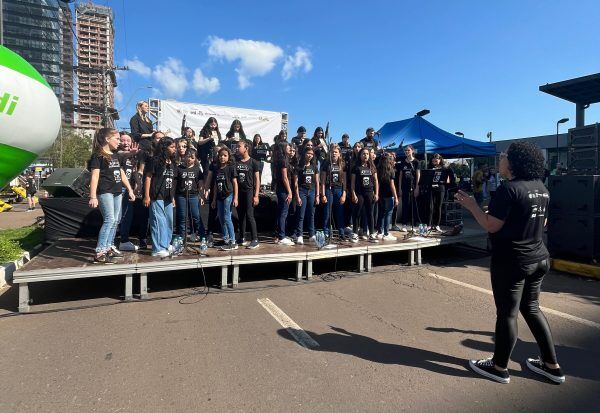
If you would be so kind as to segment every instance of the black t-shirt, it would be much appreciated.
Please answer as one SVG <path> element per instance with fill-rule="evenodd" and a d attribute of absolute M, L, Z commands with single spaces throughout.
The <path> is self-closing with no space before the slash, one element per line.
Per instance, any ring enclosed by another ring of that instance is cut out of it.
<path fill-rule="evenodd" d="M 337 145 L 339 146 L 341 155 L 345 162 L 348 163 L 352 154 L 352 145 L 344 146 L 343 142 L 341 142 Z"/>
<path fill-rule="evenodd" d="M 254 191 L 255 187 L 255 172 L 260 171 L 260 165 L 258 161 L 254 159 L 250 158 L 246 161 L 241 160 L 236 162 L 236 167 L 238 183 L 238 187 L 240 191 L 245 192 L 250 191 Z"/>
<path fill-rule="evenodd" d="M 129 182 L 131 183 L 133 174 L 136 170 L 137 160 L 135 155 L 119 154 L 120 162 L 121 165 Z"/>
<path fill-rule="evenodd" d="M 449 170 L 446 168 L 436 168 L 432 170 L 434 171 L 432 182 L 432 189 L 437 190 L 444 190 L 449 176 Z"/>
<path fill-rule="evenodd" d="M 151 200 L 160 200 L 171 201 L 175 193 L 175 166 L 173 162 L 165 165 L 162 165 L 158 157 L 153 157 L 146 166 L 144 174 L 151 177 L 150 192 L 150 196 Z"/>
<path fill-rule="evenodd" d="M 395 174 L 392 174 L 392 176 L 387 178 L 380 178 L 379 192 L 380 198 L 389 198 L 393 197 L 393 194 L 391 188 L 391 182 L 394 182 L 395 176 Z"/>
<path fill-rule="evenodd" d="M 234 165 L 227 165 L 222 168 L 216 165 L 213 170 L 213 181 L 216 187 L 216 194 L 218 198 L 222 200 L 226 198 L 233 193 L 233 178 L 237 177 L 236 169 Z"/>
<path fill-rule="evenodd" d="M 379 144 L 377 140 L 373 138 L 372 139 L 365 137 L 360 140 L 360 142 L 362 142 L 364 147 L 367 148 L 371 149 L 372 148 L 376 150 L 378 148 Z"/>
<path fill-rule="evenodd" d="M 37 190 L 35 184 L 35 182 L 33 178 L 27 178 L 26 181 L 26 192 L 29 194 L 35 194 L 35 193 Z"/>
<path fill-rule="evenodd" d="M 179 165 L 177 169 L 176 176 L 177 187 L 176 188 L 176 193 L 179 195 L 184 195 L 185 197 L 186 193 L 194 196 L 198 194 L 198 185 L 202 178 L 202 173 L 199 165 L 195 165 L 191 167 L 187 167 L 183 165 Z"/>
<path fill-rule="evenodd" d="M 106 193 L 119 194 L 122 192 L 122 183 L 120 171 L 121 167 L 120 159 L 117 153 L 113 153 L 110 157 L 110 161 L 101 155 L 93 153 L 90 162 L 90 170 L 99 169 L 100 173 L 98 185 L 96 193 L 98 195 Z"/>
<path fill-rule="evenodd" d="M 364 166 L 357 164 L 354 168 L 352 173 L 355 175 L 355 192 L 362 194 L 374 192 L 374 176 L 373 172 L 369 166 Z"/>
<path fill-rule="evenodd" d="M 299 148 L 305 144 L 305 142 L 309 140 L 308 138 L 304 138 L 297 136 L 296 136 L 291 139 L 291 143 L 296 145 Z"/>
<path fill-rule="evenodd" d="M 290 164 L 288 158 L 283 160 L 277 161 L 274 164 L 274 172 L 276 183 L 275 181 L 277 190 L 281 191 L 285 191 L 285 188 L 282 171 L 283 168 L 287 168 L 287 178 L 291 189 L 292 187 L 292 167 Z"/>
<path fill-rule="evenodd" d="M 403 191 L 410 190 L 411 186 L 415 187 L 414 186 L 416 178 L 417 171 L 420 170 L 420 164 L 418 160 L 414 159 L 409 162 L 405 158 L 397 164 L 398 166 L 398 172 L 402 173 L 401 186 Z"/>
<path fill-rule="evenodd" d="M 314 189 L 316 181 L 315 176 L 318 170 L 316 165 L 312 164 L 308 165 L 301 166 L 297 168 L 298 178 L 298 186 L 301 188 L 310 189 Z"/>
<path fill-rule="evenodd" d="M 549 192 L 540 180 L 527 181 L 515 179 L 511 181 L 505 181 L 498 188 L 495 196 L 490 202 L 488 210 L 489 215 L 504 221 L 503 227 L 497 232 L 489 235 L 492 245 L 492 255 L 502 260 L 511 260 L 521 264 L 529 264 L 538 262 L 548 258 L 549 254 L 543 242 L 543 233 L 545 220 L 548 214 Z"/>
<path fill-rule="evenodd" d="M 225 143 L 233 155 L 237 159 L 239 156 L 237 152 L 238 152 L 238 142 L 240 142 L 240 139 L 231 138 L 227 138 L 229 139 L 226 139 L 224 143 Z"/>
<path fill-rule="evenodd" d="M 266 161 L 268 156 L 269 149 L 269 145 L 266 143 L 262 143 L 252 148 L 252 150 L 251 157 L 259 161 Z"/>
<path fill-rule="evenodd" d="M 332 187 L 339 188 L 344 188 L 345 179 L 345 172 L 341 169 L 339 165 L 334 164 L 332 165 L 329 160 L 325 160 L 325 161 L 321 163 L 321 172 L 325 174 L 325 185 L 327 189 Z"/>

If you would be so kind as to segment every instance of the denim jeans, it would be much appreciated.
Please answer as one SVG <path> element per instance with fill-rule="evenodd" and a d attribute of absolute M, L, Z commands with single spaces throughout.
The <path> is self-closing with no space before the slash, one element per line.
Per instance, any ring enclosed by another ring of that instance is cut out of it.
<path fill-rule="evenodd" d="M 98 205 L 103 218 L 103 222 L 99 234 L 96 249 L 97 254 L 106 252 L 114 243 L 114 241 L 120 217 L 122 201 L 122 194 L 105 193 L 97 196 L 98 200 Z"/>
<path fill-rule="evenodd" d="M 301 187 L 298 192 L 302 203 L 298 208 L 295 235 L 299 237 L 302 236 L 305 216 L 308 221 L 308 231 L 309 237 L 315 235 L 315 226 L 314 222 L 315 210 L 315 189 L 307 189 Z"/>
<path fill-rule="evenodd" d="M 185 195 L 176 195 L 176 234 L 183 237 L 185 236 L 186 216 L 186 211 L 188 211 L 187 224 L 188 233 L 199 235 L 201 238 L 205 236 L 205 229 L 200 214 L 200 203 L 197 194 L 191 194 L 188 201 Z"/>
<path fill-rule="evenodd" d="M 121 243 L 129 242 L 129 236 L 134 214 L 134 202 L 129 201 L 128 193 L 124 192 L 122 195 L 121 215 L 119 228 L 120 236 Z"/>
<path fill-rule="evenodd" d="M 345 230 L 345 205 L 340 203 L 340 201 L 343 191 L 341 187 L 335 187 L 331 188 L 327 188 L 325 193 L 327 200 L 327 204 L 324 205 L 323 214 L 323 225 L 325 236 L 330 236 L 330 217 L 333 209 L 333 216 L 335 223 L 335 227 L 338 229 L 339 235 L 343 235 Z"/>
<path fill-rule="evenodd" d="M 280 190 L 279 187 L 276 193 L 277 197 L 277 236 L 279 240 L 281 240 L 286 237 L 286 221 L 288 214 L 289 205 L 287 199 L 288 193 L 284 190 Z"/>
<path fill-rule="evenodd" d="M 231 207 L 233 199 L 233 194 L 231 194 L 224 199 L 217 199 L 217 207 L 219 220 L 222 226 L 223 238 L 226 243 L 235 242 L 235 233 L 232 220 L 232 216 Z"/>
<path fill-rule="evenodd" d="M 394 206 L 394 197 L 387 197 L 379 200 L 378 230 L 381 233 L 388 236 L 388 232 L 391 225 Z"/>
<path fill-rule="evenodd" d="M 150 218 L 149 216 L 152 245 L 152 252 L 155 253 L 163 250 L 167 250 L 171 242 L 173 231 L 173 204 L 171 201 L 161 200 L 152 200 L 150 207 Z"/>

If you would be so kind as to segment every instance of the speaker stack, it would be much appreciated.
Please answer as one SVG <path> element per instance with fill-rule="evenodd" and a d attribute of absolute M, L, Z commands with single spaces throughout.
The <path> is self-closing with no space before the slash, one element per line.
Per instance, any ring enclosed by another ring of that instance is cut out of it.
<path fill-rule="evenodd" d="M 553 257 L 581 259 L 588 261 L 600 261 L 600 175 L 564 175 L 560 176 L 550 176 L 549 181 L 550 200 L 549 209 L 548 236 L 548 249 Z"/>
<path fill-rule="evenodd" d="M 599 123 L 570 129 L 568 135 L 568 148 L 569 152 L 568 161 L 568 168 L 569 174 L 577 175 L 592 174 L 600 174 L 600 150 Z"/>

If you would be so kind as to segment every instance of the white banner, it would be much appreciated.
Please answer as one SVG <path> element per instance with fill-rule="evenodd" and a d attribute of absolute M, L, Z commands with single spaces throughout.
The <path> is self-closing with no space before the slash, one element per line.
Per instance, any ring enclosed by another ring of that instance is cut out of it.
<path fill-rule="evenodd" d="M 180 136 L 183 115 L 186 115 L 186 125 L 194 130 L 197 136 L 209 117 L 213 117 L 217 120 L 223 140 L 233 121 L 237 119 L 241 121 L 246 136 L 251 142 L 255 134 L 260 134 L 264 143 L 274 144 L 274 138 L 282 128 L 282 120 L 284 113 L 251 109 L 238 108 L 179 102 L 171 100 L 160 100 L 160 109 L 158 119 L 157 129 L 165 132 L 172 137 Z M 268 184 L 271 180 L 270 165 L 266 162 L 261 181 L 262 184 Z"/>

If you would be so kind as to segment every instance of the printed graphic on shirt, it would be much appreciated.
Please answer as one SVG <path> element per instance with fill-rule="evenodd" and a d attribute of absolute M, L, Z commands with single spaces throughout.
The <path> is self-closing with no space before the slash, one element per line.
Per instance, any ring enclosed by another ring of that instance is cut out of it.
<path fill-rule="evenodd" d="M 533 219 L 541 218 L 545 218 L 546 214 L 547 207 L 549 202 L 549 193 L 541 193 L 537 191 L 528 191 L 528 197 L 531 203 L 531 213 L 530 218 Z"/>

